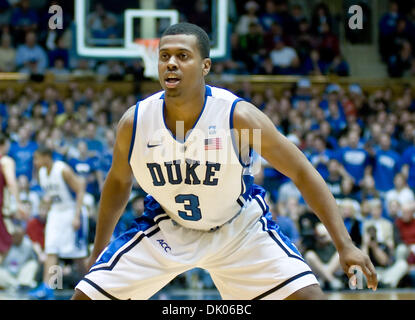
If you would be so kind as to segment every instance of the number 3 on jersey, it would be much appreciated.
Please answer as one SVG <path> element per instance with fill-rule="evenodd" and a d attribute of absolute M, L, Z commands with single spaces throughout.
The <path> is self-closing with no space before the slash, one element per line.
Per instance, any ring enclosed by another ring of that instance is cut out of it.
<path fill-rule="evenodd" d="M 175 197 L 176 204 L 177 203 L 183 203 L 184 205 L 184 209 L 187 211 L 178 211 L 178 215 L 185 220 L 197 221 L 201 219 L 201 212 L 199 206 L 199 200 L 197 196 L 192 194 L 180 194 Z"/>

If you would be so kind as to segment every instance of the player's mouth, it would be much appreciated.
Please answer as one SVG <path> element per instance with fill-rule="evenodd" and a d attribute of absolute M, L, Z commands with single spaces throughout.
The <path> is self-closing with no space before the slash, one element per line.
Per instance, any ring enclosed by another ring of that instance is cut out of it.
<path fill-rule="evenodd" d="M 178 76 L 174 74 L 170 74 L 165 77 L 165 84 L 167 88 L 176 88 L 179 84 L 181 80 Z"/>

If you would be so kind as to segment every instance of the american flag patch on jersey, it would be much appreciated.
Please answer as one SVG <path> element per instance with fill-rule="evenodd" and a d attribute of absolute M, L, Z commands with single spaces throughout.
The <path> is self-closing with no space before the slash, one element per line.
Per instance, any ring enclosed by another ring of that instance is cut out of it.
<path fill-rule="evenodd" d="M 217 150 L 222 149 L 221 139 L 219 138 L 207 138 L 209 139 L 205 139 L 205 150 Z"/>

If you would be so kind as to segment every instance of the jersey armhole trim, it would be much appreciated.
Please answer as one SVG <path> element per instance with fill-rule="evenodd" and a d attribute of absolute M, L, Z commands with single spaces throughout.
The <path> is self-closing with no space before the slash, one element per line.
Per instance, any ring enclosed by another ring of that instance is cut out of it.
<path fill-rule="evenodd" d="M 137 122 L 138 114 L 138 110 L 140 101 L 138 101 L 136 105 L 135 111 L 134 114 L 133 130 L 131 139 L 129 152 L 128 159 L 128 163 L 130 163 L 130 161 L 132 153 L 134 147 L 136 132 Z"/>
<path fill-rule="evenodd" d="M 243 163 L 239 150 L 236 144 L 234 133 L 233 131 L 234 127 L 234 123 L 233 118 L 234 114 L 234 110 L 237 103 L 244 100 L 245 99 L 240 98 L 236 98 L 232 104 L 229 119 L 230 128 L 231 132 L 230 131 L 232 142 L 232 144 L 236 155 L 240 163 L 244 168 L 249 167 L 250 164 L 249 163 L 247 164 Z"/>

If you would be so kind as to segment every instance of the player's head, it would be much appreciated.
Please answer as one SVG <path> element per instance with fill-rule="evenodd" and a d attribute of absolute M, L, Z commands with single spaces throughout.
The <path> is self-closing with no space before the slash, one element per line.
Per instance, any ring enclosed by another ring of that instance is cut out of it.
<path fill-rule="evenodd" d="M 159 57 L 158 62 L 159 80 L 167 96 L 179 96 L 186 92 L 194 92 L 195 88 L 205 84 L 204 77 L 209 73 L 211 65 L 211 61 L 209 57 L 210 51 L 210 41 L 208 36 L 204 30 L 196 25 L 188 23 L 179 23 L 171 26 L 165 31 L 161 37 L 159 45 Z"/>
<path fill-rule="evenodd" d="M 166 36 L 183 35 L 192 35 L 196 37 L 198 49 L 202 58 L 210 58 L 210 40 L 208 35 L 203 29 L 198 26 L 194 24 L 183 22 L 185 23 L 180 23 L 169 26 L 162 35 L 161 38 Z"/>
<path fill-rule="evenodd" d="M 53 153 L 52 149 L 49 148 L 45 146 L 40 146 L 36 151 L 34 157 L 34 164 L 37 169 L 38 169 L 44 166 L 48 166 L 53 162 L 52 157 Z"/>

